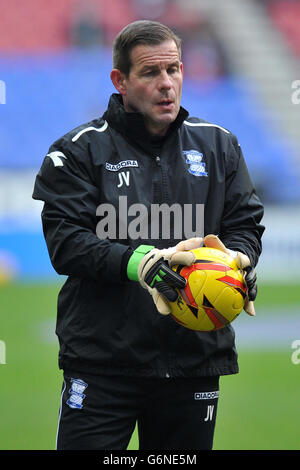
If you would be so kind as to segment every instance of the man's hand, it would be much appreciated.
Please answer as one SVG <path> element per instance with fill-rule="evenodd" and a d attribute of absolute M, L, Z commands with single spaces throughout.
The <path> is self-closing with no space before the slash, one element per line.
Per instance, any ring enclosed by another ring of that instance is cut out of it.
<path fill-rule="evenodd" d="M 158 311 L 162 314 L 169 314 L 171 311 L 168 301 L 175 301 L 178 295 L 176 289 L 181 289 L 185 287 L 186 283 L 185 279 L 173 271 L 171 267 L 179 264 L 189 266 L 193 264 L 196 258 L 194 253 L 188 250 L 199 248 L 203 241 L 203 238 L 192 238 L 179 243 L 174 247 L 160 250 L 150 246 L 144 245 L 137 248 L 129 260 L 127 269 L 128 279 L 139 281 L 143 288 L 147 289 L 150 294 Z"/>
<path fill-rule="evenodd" d="M 238 267 L 244 271 L 245 275 L 245 281 L 247 285 L 248 289 L 247 297 L 245 303 L 244 308 L 245 312 L 251 316 L 255 316 L 254 300 L 255 300 L 257 294 L 256 273 L 254 268 L 250 266 L 250 261 L 247 255 L 227 249 L 220 239 L 215 235 L 207 235 L 204 239 L 204 245 L 207 247 L 218 249 L 235 258 Z"/>

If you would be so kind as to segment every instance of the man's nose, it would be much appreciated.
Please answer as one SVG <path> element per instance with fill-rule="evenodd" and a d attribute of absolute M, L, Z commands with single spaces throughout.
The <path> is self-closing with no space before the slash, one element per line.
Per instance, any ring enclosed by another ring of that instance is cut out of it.
<path fill-rule="evenodd" d="M 159 84 L 159 88 L 162 89 L 167 89 L 167 90 L 171 88 L 172 84 L 172 82 L 169 75 L 167 71 L 162 71 L 160 75 Z"/>

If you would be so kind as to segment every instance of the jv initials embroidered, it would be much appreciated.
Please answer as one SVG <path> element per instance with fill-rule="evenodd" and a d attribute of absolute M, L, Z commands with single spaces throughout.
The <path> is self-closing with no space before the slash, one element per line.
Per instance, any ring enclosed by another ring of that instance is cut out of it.
<path fill-rule="evenodd" d="M 128 185 L 129 187 L 129 180 L 130 174 L 128 170 L 126 173 L 124 172 L 119 173 L 119 185 L 116 186 L 119 188 L 123 186 L 123 180 L 127 187 Z"/>
<path fill-rule="evenodd" d="M 205 419 L 203 420 L 206 421 L 212 421 L 214 409 L 214 405 L 208 405 L 207 410 L 207 415 Z"/>

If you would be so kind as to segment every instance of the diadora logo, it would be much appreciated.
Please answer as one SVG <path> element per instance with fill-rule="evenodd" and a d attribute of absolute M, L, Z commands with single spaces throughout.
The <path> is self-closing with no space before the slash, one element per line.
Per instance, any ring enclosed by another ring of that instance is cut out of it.
<path fill-rule="evenodd" d="M 116 164 L 112 164 L 108 162 L 106 162 L 105 166 L 106 170 L 115 172 L 127 167 L 138 167 L 138 162 L 135 160 L 123 160 L 125 161 L 120 161 L 120 162 Z"/>
<path fill-rule="evenodd" d="M 108 162 L 106 162 L 105 166 L 106 170 L 116 172 L 120 170 L 121 169 L 131 167 L 138 167 L 138 162 L 135 160 L 125 160 L 116 164 L 112 164 Z M 117 188 L 119 188 L 123 186 L 124 183 L 127 186 L 129 186 L 130 171 L 123 171 L 118 174 L 119 183 L 117 184 Z"/>
<path fill-rule="evenodd" d="M 215 399 L 219 397 L 219 391 L 212 391 L 210 392 L 196 392 L 194 395 L 194 399 L 197 400 L 206 400 Z"/>
<path fill-rule="evenodd" d="M 202 161 L 203 157 L 203 154 L 196 150 L 185 150 L 187 151 L 183 151 L 183 153 L 186 158 L 186 163 L 190 165 L 189 169 L 188 171 L 192 174 L 196 176 L 208 176 L 207 172 L 206 171 L 206 164 Z"/>
<path fill-rule="evenodd" d="M 70 408 L 82 409 L 83 405 L 82 406 L 83 401 L 86 396 L 87 395 L 83 394 L 84 391 L 88 386 L 89 385 L 82 380 L 80 379 L 73 379 L 72 377 L 71 381 L 72 385 L 71 384 L 71 388 L 69 391 L 70 396 L 66 403 L 68 404 Z"/>
<path fill-rule="evenodd" d="M 63 166 L 63 162 L 62 157 L 63 159 L 67 159 L 67 158 L 62 152 L 58 151 L 53 151 L 46 155 L 47 156 L 51 159 L 55 167 L 62 166 Z"/>

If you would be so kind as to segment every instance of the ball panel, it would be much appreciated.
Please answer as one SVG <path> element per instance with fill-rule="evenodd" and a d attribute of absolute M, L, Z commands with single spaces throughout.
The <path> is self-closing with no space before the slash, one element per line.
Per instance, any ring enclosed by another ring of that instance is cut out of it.
<path fill-rule="evenodd" d="M 175 321 L 189 329 L 200 331 L 210 331 L 222 328 L 236 318 L 243 309 L 247 288 L 243 277 L 243 273 L 239 270 L 234 259 L 219 250 L 204 247 L 192 251 L 196 254 L 197 260 L 191 267 L 183 266 L 172 267 L 187 280 L 187 284 L 185 288 L 179 292 L 178 298 L 176 302 L 170 303 L 171 309 L 171 316 Z"/>
<path fill-rule="evenodd" d="M 221 251 L 216 249 L 204 247 L 202 247 L 191 251 L 195 253 L 196 257 L 196 262 L 200 260 L 206 260 L 210 262 L 223 263 L 227 264 L 230 268 L 236 270 L 237 268 L 236 262 L 232 257 Z"/>
<path fill-rule="evenodd" d="M 205 314 L 209 317 L 212 322 L 214 326 L 213 330 L 214 329 L 218 329 L 221 328 L 227 324 L 228 320 L 222 315 L 214 307 L 208 300 L 204 295 L 203 305 L 202 308 L 205 312 Z"/>
<path fill-rule="evenodd" d="M 222 315 L 231 323 L 241 311 L 243 307 L 243 300 L 242 296 L 238 293 L 234 292 L 230 287 L 225 287 L 219 294 L 217 298 L 215 299 L 214 304 L 215 307 L 219 312 Z M 239 301 L 236 297 L 240 297 L 240 303 Z M 238 307 L 235 307 L 235 304 L 239 304 Z"/>

